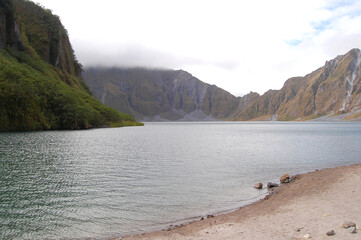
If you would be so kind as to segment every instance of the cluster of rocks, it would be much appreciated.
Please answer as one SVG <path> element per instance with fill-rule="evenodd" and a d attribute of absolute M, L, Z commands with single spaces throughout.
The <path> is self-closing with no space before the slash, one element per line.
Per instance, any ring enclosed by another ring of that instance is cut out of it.
<path fill-rule="evenodd" d="M 345 229 L 348 229 L 351 235 L 352 234 L 356 234 L 357 232 L 356 224 L 353 222 L 351 222 L 347 221 L 349 222 L 344 222 L 341 227 Z M 333 236 L 337 233 L 333 230 L 331 230 L 325 233 L 327 234 L 325 235 L 329 236 Z M 312 238 L 310 234 L 305 234 L 307 235 L 304 235 L 302 239 L 306 240 L 307 239 L 312 239 Z"/>
<path fill-rule="evenodd" d="M 345 229 L 349 229 L 349 232 L 352 234 L 356 234 L 357 232 L 356 224 L 353 222 L 351 222 L 347 221 L 349 222 L 344 222 L 341 227 Z M 334 230 L 332 230 L 327 232 L 326 233 L 327 236 L 332 236 L 336 234 Z"/>
<path fill-rule="evenodd" d="M 348 230 L 350 234 L 356 234 L 358 229 L 359 230 L 361 230 L 361 228 L 359 228 L 357 229 L 356 224 L 353 222 L 347 221 L 349 222 L 344 222 L 341 227 Z M 280 179 L 280 184 L 286 184 L 291 182 L 302 177 L 299 174 L 291 177 L 289 174 L 284 174 Z M 267 183 L 267 187 L 270 191 L 271 189 L 279 187 L 279 184 L 270 182 Z M 259 183 L 256 183 L 253 187 L 256 189 L 263 189 L 263 185 L 260 181 Z M 336 234 L 335 230 L 331 230 L 325 233 L 328 236 L 333 236 Z M 311 235 L 308 233 L 304 235 L 302 239 L 306 240 L 307 239 L 312 239 Z M 299 232 L 300 230 L 301 229 L 296 230 Z"/>
<path fill-rule="evenodd" d="M 285 174 L 287 175 L 283 175 L 280 179 L 280 183 L 283 184 L 289 183 L 294 180 L 300 177 L 298 176 L 300 175 L 296 175 L 291 178 L 289 174 Z M 279 187 L 279 184 L 271 182 L 268 182 L 267 184 L 267 188 L 270 189 L 274 188 Z M 263 189 L 263 185 L 260 181 L 259 183 L 256 183 L 253 187 L 257 189 Z"/>
<path fill-rule="evenodd" d="M 353 234 L 357 233 L 356 226 L 357 225 L 353 222 L 345 222 L 342 226 L 342 228 L 349 229 L 350 233 Z"/>

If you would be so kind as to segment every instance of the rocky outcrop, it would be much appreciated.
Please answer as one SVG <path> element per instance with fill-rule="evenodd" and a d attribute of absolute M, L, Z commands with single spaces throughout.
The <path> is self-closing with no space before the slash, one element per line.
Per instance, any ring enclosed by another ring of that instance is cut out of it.
<path fill-rule="evenodd" d="M 16 12 L 16 18 L 10 14 L 7 18 L 12 20 L 7 21 L 8 29 L 7 31 L 13 32 L 12 37 L 10 40 L 14 45 L 24 44 L 26 49 L 32 48 L 36 53 L 32 52 L 40 57 L 45 61 L 71 75 L 81 76 L 82 68 L 81 64 L 77 61 L 66 30 L 60 21 L 59 17 L 52 14 L 51 10 L 45 9 L 30 1 L 14 0 L 4 0 L 10 4 L 6 4 L 6 6 L 13 5 L 7 9 L 11 8 L 12 12 Z"/>

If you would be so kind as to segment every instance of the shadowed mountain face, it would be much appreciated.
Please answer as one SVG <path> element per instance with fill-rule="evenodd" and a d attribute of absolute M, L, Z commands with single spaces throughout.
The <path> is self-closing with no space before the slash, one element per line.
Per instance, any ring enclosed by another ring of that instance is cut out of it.
<path fill-rule="evenodd" d="M 87 68 L 84 74 L 84 78 L 93 93 L 93 95 L 105 104 L 114 108 L 133 115 L 139 120 L 152 121 L 159 121 L 166 120 L 176 121 L 209 120 L 226 119 L 230 116 L 238 109 L 241 99 L 234 96 L 224 90 L 212 85 L 202 82 L 185 71 L 180 70 L 176 71 L 172 70 L 154 70 L 135 68 L 131 69 L 111 68 Z"/>
<path fill-rule="evenodd" d="M 131 69 L 111 68 L 89 68 L 85 70 L 84 77 L 86 82 L 95 96 L 105 104 L 124 112 L 134 115 L 138 119 L 148 121 L 157 121 L 168 120 L 172 121 L 197 120 L 302 120 L 308 120 L 329 114 L 356 113 L 348 119 L 359 118 L 361 107 L 361 73 L 360 69 L 361 53 L 360 49 L 353 49 L 346 54 L 329 61 L 322 67 L 303 77 L 296 77 L 288 79 L 280 90 L 270 90 L 261 96 L 252 92 L 242 97 L 236 97 L 218 87 L 204 83 L 185 71 L 163 70 L 150 70 L 138 68 Z"/>

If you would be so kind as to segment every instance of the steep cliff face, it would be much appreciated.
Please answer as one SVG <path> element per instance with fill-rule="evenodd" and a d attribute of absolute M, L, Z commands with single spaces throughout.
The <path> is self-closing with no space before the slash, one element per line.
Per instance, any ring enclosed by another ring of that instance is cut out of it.
<path fill-rule="evenodd" d="M 278 90 L 270 90 L 263 95 L 256 98 L 247 106 L 232 117 L 232 120 L 280 120 L 284 121 L 291 120 L 307 120 L 326 115 L 355 112 L 361 110 L 361 85 L 360 81 L 361 75 L 360 67 L 361 57 L 361 51 L 358 49 L 353 49 L 346 54 L 339 56 L 332 60 L 326 62 L 324 66 L 303 77 L 295 77 L 286 81 L 282 89 Z"/>
<path fill-rule="evenodd" d="M 206 84 L 184 71 L 180 70 L 176 71 L 172 70 L 154 70 L 135 68 L 131 69 L 111 68 L 87 68 L 84 74 L 84 78 L 94 95 L 105 104 L 127 113 L 132 114 L 138 119 L 151 120 L 208 120 L 225 119 L 234 113 L 240 104 L 240 99 L 221 89 L 213 85 Z"/>
<path fill-rule="evenodd" d="M 21 0 L 0 0 L 0 131 L 40 130 L 51 129 L 80 129 L 98 127 L 105 125 L 137 125 L 133 117 L 121 113 L 102 104 L 90 95 L 85 82 L 79 77 L 82 70 L 73 53 L 67 34 L 58 17 L 53 15 L 50 10 L 45 9 L 29 1 Z"/>
<path fill-rule="evenodd" d="M 311 117 L 315 117 L 328 114 L 333 114 L 349 112 L 353 112 L 361 109 L 361 104 L 360 89 L 361 85 L 360 81 L 361 75 L 360 69 L 361 53 L 359 49 L 353 49 L 344 55 L 339 56 L 332 60 L 326 62 L 326 65 L 301 79 L 302 84 L 295 97 L 281 105 L 277 113 L 279 120 L 290 120 L 301 119 L 307 116 Z"/>
<path fill-rule="evenodd" d="M 23 45 L 21 41 L 20 33 L 18 24 L 16 21 L 15 13 L 13 3 L 11 0 L 1 0 L 0 3 L 0 48 L 3 49 L 9 46 L 17 50 L 22 50 L 24 49 Z"/>
<path fill-rule="evenodd" d="M 81 76 L 81 66 L 75 57 L 74 52 L 70 43 L 67 32 L 61 23 L 58 16 L 52 14 L 51 10 L 41 8 L 31 1 L 14 0 L 14 8 L 16 9 L 17 17 L 17 22 L 19 25 L 19 29 L 22 34 L 21 36 L 24 43 L 30 47 L 45 61 L 72 75 Z"/>

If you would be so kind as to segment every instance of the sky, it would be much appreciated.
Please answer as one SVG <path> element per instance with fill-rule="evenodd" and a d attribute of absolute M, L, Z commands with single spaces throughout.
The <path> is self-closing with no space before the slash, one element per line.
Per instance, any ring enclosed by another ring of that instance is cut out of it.
<path fill-rule="evenodd" d="M 288 78 L 305 75 L 324 65 L 325 61 L 346 53 L 353 48 L 361 48 L 361 1 L 315 0 L 154 0 L 33 0 L 60 17 L 63 24 L 68 31 L 71 42 L 77 57 L 84 67 L 97 66 L 141 67 L 175 69 L 183 69 L 204 82 L 217 85 L 238 97 L 253 91 L 262 94 L 270 89 L 280 89 Z"/>

